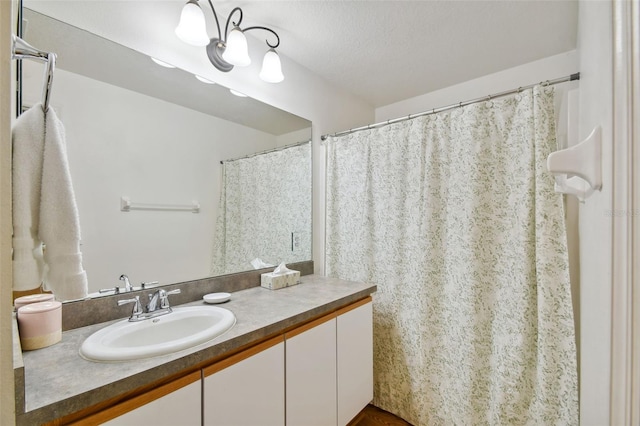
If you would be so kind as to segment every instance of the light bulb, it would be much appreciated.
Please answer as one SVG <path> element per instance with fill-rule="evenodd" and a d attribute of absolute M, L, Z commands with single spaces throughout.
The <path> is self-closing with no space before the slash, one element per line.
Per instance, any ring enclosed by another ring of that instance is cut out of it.
<path fill-rule="evenodd" d="M 159 65 L 163 67 L 170 68 L 175 68 L 175 66 L 166 62 L 160 60 L 153 57 L 151 57 L 152 61 Z"/>
<path fill-rule="evenodd" d="M 233 89 L 229 89 L 231 93 L 235 95 L 235 96 L 242 97 L 246 97 L 248 96 L 240 92 Z"/>
<path fill-rule="evenodd" d="M 210 41 L 206 31 L 206 26 L 204 14 L 197 1 L 198 0 L 189 0 L 183 8 L 179 23 L 175 30 L 176 35 L 185 43 L 196 46 L 207 46 Z"/>
<path fill-rule="evenodd" d="M 272 48 L 265 54 L 261 71 L 259 76 L 263 81 L 271 83 L 278 83 L 284 80 L 281 68 L 281 62 L 278 55 L 276 51 Z"/>
<path fill-rule="evenodd" d="M 248 47 L 246 38 L 240 28 L 236 26 L 232 29 L 227 38 L 225 51 L 222 55 L 223 59 L 230 64 L 236 66 L 247 66 L 252 62 L 248 54 Z"/>
<path fill-rule="evenodd" d="M 202 82 L 206 84 L 216 84 L 216 83 L 210 80 L 205 78 L 198 75 L 195 75 L 196 79 L 197 79 Z"/>

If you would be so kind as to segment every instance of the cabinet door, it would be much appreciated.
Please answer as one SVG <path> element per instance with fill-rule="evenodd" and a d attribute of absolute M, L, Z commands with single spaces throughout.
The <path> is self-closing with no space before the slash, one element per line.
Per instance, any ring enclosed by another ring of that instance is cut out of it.
<path fill-rule="evenodd" d="M 373 398 L 373 341 L 372 308 L 371 298 L 367 298 L 367 302 L 356 307 L 348 307 L 338 312 L 337 323 L 337 337 L 338 425 L 342 426 L 348 424 Z"/>
<path fill-rule="evenodd" d="M 111 413 L 122 412 L 126 411 L 131 404 L 144 404 L 113 419 L 104 423 L 97 418 L 88 422 L 96 424 L 103 424 L 111 426 L 132 426 L 143 425 L 176 426 L 201 425 L 201 386 L 200 373 L 198 372 L 175 382 L 149 392 L 108 410 L 102 414 L 111 417 Z M 164 393 L 183 385 L 186 381 L 190 383 L 162 396 L 156 398 L 158 392 Z"/>
<path fill-rule="evenodd" d="M 324 426 L 335 425 L 337 420 L 336 393 L 336 323 L 335 316 L 320 319 L 285 334 L 286 354 L 286 425 L 291 426 Z"/>
<path fill-rule="evenodd" d="M 204 369 L 204 425 L 239 426 L 259 425 L 263 426 L 284 425 L 285 386 L 284 381 L 284 338 L 279 336 Z"/>

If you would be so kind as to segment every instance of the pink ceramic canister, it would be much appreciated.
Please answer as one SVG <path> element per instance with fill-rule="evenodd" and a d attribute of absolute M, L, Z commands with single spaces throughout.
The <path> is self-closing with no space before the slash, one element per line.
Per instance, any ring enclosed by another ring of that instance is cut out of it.
<path fill-rule="evenodd" d="M 60 341 L 62 336 L 62 315 L 61 302 L 57 301 L 45 301 L 26 305 L 19 308 L 17 312 L 17 318 L 21 344 L 23 350 L 31 350 L 43 348 L 54 344 Z"/>
<path fill-rule="evenodd" d="M 52 301 L 54 300 L 54 295 L 50 293 L 42 293 L 38 294 L 34 294 L 20 297 L 14 300 L 14 305 L 16 310 L 23 306 L 33 303 Z"/>

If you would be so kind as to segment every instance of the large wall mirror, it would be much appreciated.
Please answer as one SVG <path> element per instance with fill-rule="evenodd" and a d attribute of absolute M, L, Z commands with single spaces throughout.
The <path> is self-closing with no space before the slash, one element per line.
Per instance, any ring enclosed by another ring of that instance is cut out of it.
<path fill-rule="evenodd" d="M 155 281 L 166 284 L 249 270 L 257 266 L 311 260 L 311 122 L 248 97 L 238 97 L 222 86 L 204 82 L 184 70 L 157 65 L 150 57 L 32 10 L 24 5 L 24 40 L 39 49 L 56 52 L 58 57 L 50 103 L 65 126 L 69 163 L 81 222 L 83 263 L 89 279 L 89 292 L 94 296 L 114 293 L 98 291 L 122 285 L 119 276 L 126 273 L 133 284 Z M 42 87 L 42 65 L 23 61 L 22 98 L 25 107 L 40 101 Z"/>

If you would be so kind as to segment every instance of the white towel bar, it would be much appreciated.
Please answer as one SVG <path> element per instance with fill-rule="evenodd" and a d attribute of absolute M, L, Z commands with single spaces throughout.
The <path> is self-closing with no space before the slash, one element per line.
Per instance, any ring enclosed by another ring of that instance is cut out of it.
<path fill-rule="evenodd" d="M 189 211 L 193 213 L 200 213 L 200 204 L 196 201 L 192 201 L 192 204 L 188 205 L 172 204 L 158 204 L 132 203 L 129 197 L 123 196 L 121 199 L 121 211 L 125 212 L 129 212 L 132 210 L 163 211 Z"/>
<path fill-rule="evenodd" d="M 56 63 L 56 54 L 52 52 L 46 52 L 35 48 L 19 37 L 12 35 L 12 59 L 28 59 L 42 61 L 46 63 L 46 66 L 44 74 L 44 83 L 42 93 L 42 104 L 45 112 L 48 110 L 52 85 L 54 72 Z M 18 114 L 22 113 L 18 110 Z"/>

